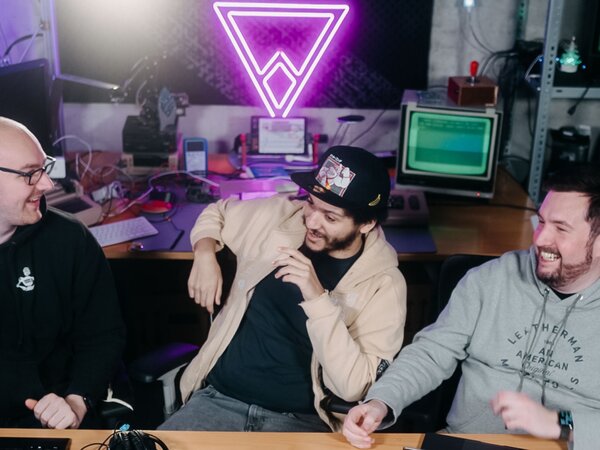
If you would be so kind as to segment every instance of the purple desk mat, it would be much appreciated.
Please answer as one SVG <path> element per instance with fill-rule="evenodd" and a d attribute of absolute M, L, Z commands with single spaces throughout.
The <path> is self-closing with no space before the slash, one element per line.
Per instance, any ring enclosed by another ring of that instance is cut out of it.
<path fill-rule="evenodd" d="M 191 203 L 182 203 L 174 210 L 165 215 L 171 219 L 167 222 L 162 215 L 146 215 L 147 219 L 160 231 L 157 235 L 137 240 L 141 245 L 143 251 L 163 251 L 186 252 L 191 251 L 190 236 L 190 231 L 199 215 L 206 206 L 205 204 Z M 400 253 L 435 253 L 437 249 L 428 227 L 383 227 L 388 242 Z M 183 230 L 182 234 L 179 230 Z"/>

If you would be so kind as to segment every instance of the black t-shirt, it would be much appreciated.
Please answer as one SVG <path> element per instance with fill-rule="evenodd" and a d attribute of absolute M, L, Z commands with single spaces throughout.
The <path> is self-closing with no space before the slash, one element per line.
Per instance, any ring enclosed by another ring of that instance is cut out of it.
<path fill-rule="evenodd" d="M 208 376 L 206 381 L 222 393 L 250 404 L 255 404 L 273 411 L 284 412 L 315 413 L 310 370 L 312 347 L 306 328 L 307 317 L 299 304 L 303 299 L 299 288 L 294 284 L 275 279 L 276 268 L 257 285 L 243 320 L 232 341 Z M 352 257 L 345 259 L 336 259 L 326 254 L 314 253 L 302 246 L 301 251 L 310 258 L 320 281 L 325 289 L 332 290 L 360 255 L 362 250 Z"/>

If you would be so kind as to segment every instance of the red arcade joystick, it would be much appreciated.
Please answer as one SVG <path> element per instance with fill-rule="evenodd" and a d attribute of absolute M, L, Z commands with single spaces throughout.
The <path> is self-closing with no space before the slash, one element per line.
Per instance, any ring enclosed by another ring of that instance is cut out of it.
<path fill-rule="evenodd" d="M 477 82 L 477 78 L 476 78 L 479 66 L 479 64 L 476 60 L 472 60 L 470 64 L 470 83 L 473 84 Z"/>

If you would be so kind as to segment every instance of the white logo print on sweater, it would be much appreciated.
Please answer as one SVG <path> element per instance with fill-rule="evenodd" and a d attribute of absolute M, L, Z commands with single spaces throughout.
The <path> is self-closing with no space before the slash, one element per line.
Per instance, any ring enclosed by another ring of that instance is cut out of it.
<path fill-rule="evenodd" d="M 16 287 L 24 291 L 32 291 L 35 286 L 35 280 L 33 276 L 31 276 L 31 270 L 27 267 L 23 267 L 23 276 L 18 278 L 18 282 Z"/>

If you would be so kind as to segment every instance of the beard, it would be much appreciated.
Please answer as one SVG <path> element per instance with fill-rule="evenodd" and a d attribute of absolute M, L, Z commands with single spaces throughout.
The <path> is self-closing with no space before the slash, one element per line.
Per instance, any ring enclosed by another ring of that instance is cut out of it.
<path fill-rule="evenodd" d="M 357 229 L 353 230 L 346 235 L 338 237 L 334 237 L 318 233 L 318 237 L 324 241 L 324 243 L 322 247 L 318 249 L 314 249 L 309 241 L 305 238 L 304 244 L 312 253 L 327 253 L 334 251 L 344 250 L 350 247 L 361 235 L 360 231 Z"/>
<path fill-rule="evenodd" d="M 567 264 L 562 262 L 562 257 L 561 260 L 560 267 L 552 272 L 541 272 L 539 266 L 536 269 L 536 274 L 539 279 L 553 289 L 559 290 L 561 288 L 570 284 L 584 274 L 589 271 L 593 261 L 593 240 L 591 239 L 586 245 L 586 254 L 584 260 L 581 262 L 573 264 Z M 543 251 L 548 251 L 554 253 L 559 254 L 558 250 L 547 247 L 540 247 L 538 250 L 538 255 Z"/>

